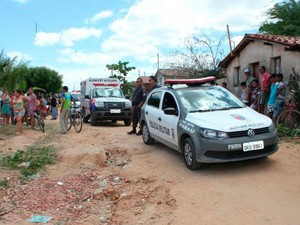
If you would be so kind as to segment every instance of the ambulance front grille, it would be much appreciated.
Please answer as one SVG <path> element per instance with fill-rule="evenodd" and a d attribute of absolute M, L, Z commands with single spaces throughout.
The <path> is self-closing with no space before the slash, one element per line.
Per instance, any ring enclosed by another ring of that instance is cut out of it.
<path fill-rule="evenodd" d="M 106 102 L 105 104 L 106 108 L 117 109 L 125 107 L 125 103 L 123 102 Z"/>

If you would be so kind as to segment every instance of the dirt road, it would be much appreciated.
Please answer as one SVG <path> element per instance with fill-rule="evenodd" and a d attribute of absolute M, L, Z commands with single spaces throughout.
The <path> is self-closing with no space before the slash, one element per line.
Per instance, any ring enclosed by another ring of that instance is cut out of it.
<path fill-rule="evenodd" d="M 46 134 L 27 129 L 22 137 L 9 138 L 0 142 L 1 152 L 9 148 L 14 151 L 32 143 L 38 139 L 44 139 L 46 144 L 55 146 L 58 151 L 58 160 L 56 164 L 47 167 L 47 171 L 24 185 L 19 182 L 14 187 L 4 191 L 0 195 L 2 208 L 10 205 L 13 210 L 0 218 L 0 223 L 7 224 L 30 224 L 25 221 L 33 215 L 40 214 L 53 217 L 49 224 L 168 224 L 177 225 L 190 224 L 229 225 L 238 224 L 257 225 L 261 224 L 282 225 L 298 225 L 300 210 L 300 144 L 290 143 L 280 143 L 280 150 L 269 158 L 238 163 L 216 164 L 208 164 L 196 171 L 191 171 L 186 168 L 180 154 L 158 143 L 149 147 L 143 143 L 141 136 L 130 136 L 125 133 L 131 128 L 123 126 L 123 123 L 103 123 L 95 127 L 85 124 L 82 133 L 78 134 L 73 130 L 62 136 L 57 135 L 58 122 L 48 120 Z M 14 177 L 11 171 L 3 171 L 0 178 L 9 176 Z"/>

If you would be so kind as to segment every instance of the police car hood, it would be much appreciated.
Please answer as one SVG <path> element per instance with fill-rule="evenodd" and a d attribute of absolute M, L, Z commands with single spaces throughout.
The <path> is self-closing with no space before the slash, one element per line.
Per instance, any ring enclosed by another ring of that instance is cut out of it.
<path fill-rule="evenodd" d="M 186 121 L 188 121 L 202 128 L 206 128 L 228 132 L 235 131 L 246 130 L 250 128 L 254 129 L 266 127 L 270 126 L 272 124 L 272 120 L 266 116 L 259 113 L 248 107 L 244 108 L 228 110 L 224 110 L 207 112 L 198 112 L 188 113 L 186 117 Z"/>

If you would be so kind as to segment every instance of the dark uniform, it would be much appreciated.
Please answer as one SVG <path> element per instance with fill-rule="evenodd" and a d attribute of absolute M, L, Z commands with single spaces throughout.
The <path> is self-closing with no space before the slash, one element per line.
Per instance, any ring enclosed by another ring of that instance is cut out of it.
<path fill-rule="evenodd" d="M 145 91 L 143 87 L 142 86 L 140 87 L 136 87 L 133 93 L 132 100 L 132 105 L 133 109 L 132 114 L 132 124 L 133 130 L 127 133 L 130 134 L 135 134 L 136 132 L 136 128 L 139 122 L 141 114 L 141 107 L 139 107 L 140 103 L 145 101 Z"/>
<path fill-rule="evenodd" d="M 160 86 L 156 84 L 153 86 L 152 85 L 151 91 L 156 88 L 159 88 Z"/>

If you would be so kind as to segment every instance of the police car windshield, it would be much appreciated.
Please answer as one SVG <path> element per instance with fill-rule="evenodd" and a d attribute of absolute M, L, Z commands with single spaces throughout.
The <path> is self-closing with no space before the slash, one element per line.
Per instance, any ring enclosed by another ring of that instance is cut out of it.
<path fill-rule="evenodd" d="M 209 87 L 196 88 L 192 88 L 182 89 L 177 91 L 178 96 L 185 108 L 189 112 L 205 112 L 225 110 L 240 108 L 245 107 L 243 103 L 234 95 L 230 92 L 223 88 L 215 86 L 207 86 Z"/>
<path fill-rule="evenodd" d="M 123 98 L 123 95 L 121 90 L 117 88 L 98 88 L 94 90 L 94 97 L 112 97 Z"/>

